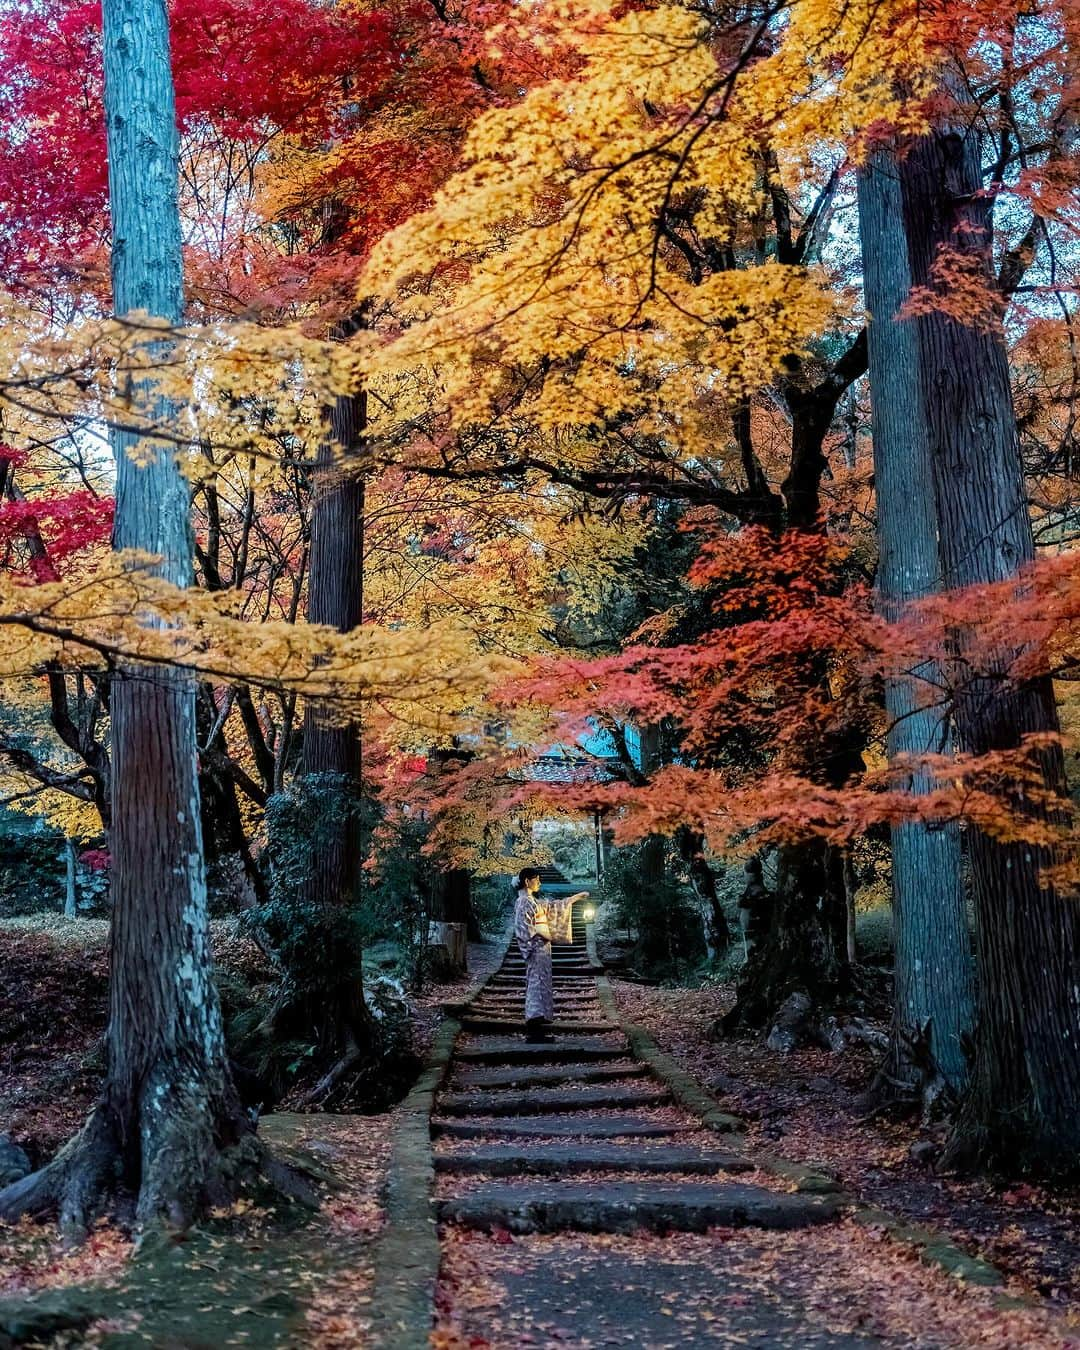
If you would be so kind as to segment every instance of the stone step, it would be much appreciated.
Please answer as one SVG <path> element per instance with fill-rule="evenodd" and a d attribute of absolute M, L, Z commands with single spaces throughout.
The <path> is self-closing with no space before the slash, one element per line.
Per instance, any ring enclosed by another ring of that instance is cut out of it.
<path fill-rule="evenodd" d="M 524 1002 L 520 999 L 505 1005 L 484 1003 L 469 1005 L 461 1010 L 461 1015 L 467 1017 L 500 1018 L 518 1021 L 524 1016 Z M 590 1021 L 598 1023 L 604 1020 L 603 1010 L 599 1006 L 583 1005 L 566 1005 L 556 1002 L 554 1006 L 556 1020 Z"/>
<path fill-rule="evenodd" d="M 576 998 L 590 1000 L 595 999 L 595 986 L 591 980 L 587 985 L 575 986 L 562 985 L 556 980 L 553 989 L 554 996 L 569 999 Z M 523 996 L 525 991 L 525 981 L 509 982 L 486 986 L 481 996 L 485 997 L 496 996 L 511 998 Z"/>
<path fill-rule="evenodd" d="M 551 955 L 553 963 L 578 963 L 587 964 L 589 958 L 586 950 L 567 947 L 552 949 Z M 525 959 L 520 952 L 507 952 L 503 965 L 515 964 L 523 966 L 525 963 Z"/>
<path fill-rule="evenodd" d="M 473 999 L 473 1003 L 488 1002 L 510 1005 L 520 1001 L 524 995 L 525 987 L 523 983 L 517 987 L 497 988 L 488 986 L 477 992 Z M 556 1003 L 569 1005 L 584 1004 L 596 1005 L 600 1002 L 595 989 L 560 989 L 557 984 L 552 992 Z"/>
<path fill-rule="evenodd" d="M 586 960 L 579 958 L 565 959 L 557 958 L 552 961 L 553 971 L 560 974 L 572 972 L 577 973 L 588 973 L 593 969 Z M 525 969 L 525 962 L 521 960 L 508 960 L 500 967 L 500 971 L 510 973 L 522 973 Z"/>
<path fill-rule="evenodd" d="M 432 1136 L 461 1139 L 498 1138 L 544 1140 L 562 1137 L 584 1139 L 648 1138 L 653 1139 L 676 1138 L 683 1134 L 695 1132 L 699 1127 L 695 1124 L 674 1123 L 650 1120 L 640 1116 L 614 1112 L 607 1115 L 553 1115 L 513 1120 L 435 1119 L 432 1123 Z"/>
<path fill-rule="evenodd" d="M 769 1229 L 796 1229 L 835 1220 L 841 1207 L 836 1197 L 789 1194 L 739 1182 L 660 1184 L 619 1182 L 572 1182 L 517 1186 L 496 1182 L 472 1188 L 468 1194 L 438 1202 L 439 1219 L 486 1231 L 499 1227 L 514 1233 L 554 1232 L 572 1230 L 599 1233 L 630 1234 L 644 1229 L 660 1233 L 673 1231 L 704 1232 L 715 1227 L 753 1226 Z"/>
<path fill-rule="evenodd" d="M 525 982 L 521 982 L 487 986 L 477 997 L 488 997 L 495 996 L 507 998 L 520 998 L 524 996 Z M 591 982 L 586 986 L 570 988 L 561 985 L 556 980 L 553 991 L 556 998 L 571 999 L 578 998 L 589 1002 L 595 998 L 595 988 Z"/>
<path fill-rule="evenodd" d="M 557 980 L 553 984 L 556 997 L 568 1000 L 596 1001 L 597 995 L 595 984 L 592 980 L 585 984 L 571 986 Z M 524 988 L 524 980 L 499 986 L 491 984 L 486 985 L 476 994 L 478 998 L 486 997 L 509 998 L 519 995 Z"/>
<path fill-rule="evenodd" d="M 520 1019 L 488 1016 L 480 1017 L 467 1016 L 462 1021 L 463 1030 L 473 1033 L 488 1033 L 511 1032 L 522 1025 Z M 598 1034 L 615 1029 L 613 1024 L 608 1022 L 576 1020 L 558 1020 L 546 1029 L 556 1035 L 566 1034 L 583 1035 Z"/>
<path fill-rule="evenodd" d="M 553 982 L 555 990 L 567 995 L 578 995 L 595 996 L 596 992 L 595 978 L 565 980 L 556 973 Z M 483 993 L 506 991 L 524 987 L 524 977 L 494 977 L 481 988 Z"/>
<path fill-rule="evenodd" d="M 552 960 L 553 966 L 576 966 L 589 967 L 588 957 L 584 954 L 568 953 L 566 954 L 553 955 Z M 512 968 L 524 968 L 525 964 L 524 957 L 511 955 L 505 959 L 500 969 Z"/>
<path fill-rule="evenodd" d="M 502 1066 L 492 1068 L 467 1066 L 456 1070 L 453 1080 L 455 1090 L 471 1088 L 527 1087 L 537 1085 L 549 1085 L 562 1082 L 595 1083 L 646 1075 L 645 1064 L 617 1062 L 608 1064 L 566 1063 L 567 1064 Z"/>
<path fill-rule="evenodd" d="M 578 967 L 585 969 L 591 968 L 587 956 L 574 953 L 563 955 L 553 955 L 552 960 L 553 967 L 557 968 Z M 500 969 L 524 969 L 525 965 L 524 957 L 516 956 L 508 956 L 504 961 Z"/>
<path fill-rule="evenodd" d="M 460 1046 L 455 1050 L 455 1060 L 462 1063 L 489 1064 L 528 1064 L 607 1061 L 626 1057 L 629 1053 L 629 1046 L 624 1036 L 614 1034 L 605 1039 L 590 1037 L 560 1037 L 558 1042 L 532 1044 L 524 1041 L 520 1036 L 482 1038 L 473 1043 Z"/>
<path fill-rule="evenodd" d="M 510 1005 L 520 1001 L 524 992 L 523 988 L 503 991 L 488 989 L 480 992 L 476 997 L 475 1003 L 486 1002 Z M 556 991 L 553 996 L 557 1005 L 599 1005 L 599 1000 L 595 992 L 581 991 Z"/>
<path fill-rule="evenodd" d="M 474 1146 L 467 1151 L 436 1154 L 435 1167 L 438 1172 L 460 1174 L 484 1174 L 493 1176 L 542 1175 L 556 1177 L 591 1171 L 606 1172 L 680 1173 L 713 1176 L 719 1172 L 735 1172 L 753 1170 L 753 1163 L 745 1157 L 725 1150 L 690 1147 L 676 1144 L 626 1145 L 607 1143 L 552 1144 L 542 1148 L 525 1149 L 520 1144 L 491 1143 Z"/>
<path fill-rule="evenodd" d="M 554 986 L 569 989 L 595 989 L 595 972 L 588 970 L 574 970 L 567 972 L 556 969 L 552 972 Z M 485 988 L 510 985 L 519 986 L 524 984 L 525 974 L 519 971 L 500 971 L 485 984 Z"/>
<path fill-rule="evenodd" d="M 540 1087 L 527 1091 L 478 1090 L 466 1092 L 447 1092 L 441 1098 L 437 1106 L 437 1113 L 448 1116 L 503 1116 L 536 1115 L 548 1112 L 561 1114 L 597 1109 L 629 1109 L 666 1104 L 671 1100 L 671 1092 L 664 1085 L 629 1083 L 625 1087 L 616 1084 L 573 1089 Z"/>
<path fill-rule="evenodd" d="M 478 1019 L 510 1020 L 520 1027 L 524 1016 L 524 1004 L 523 999 L 505 1006 L 484 1003 L 469 1005 L 458 1013 L 459 1017 Z M 566 1006 L 556 1003 L 554 1010 L 556 1021 L 567 1021 L 588 1022 L 599 1024 L 603 1019 L 603 1010 L 599 1007 L 583 1006 Z"/>
<path fill-rule="evenodd" d="M 577 991 L 594 991 L 596 987 L 594 977 L 584 977 L 562 978 L 557 976 L 554 980 L 554 986 L 556 990 Z M 496 976 L 485 985 L 485 989 L 524 989 L 525 982 L 524 977 L 508 977 Z"/>
<path fill-rule="evenodd" d="M 561 985 L 569 985 L 571 981 L 581 979 L 584 987 L 586 980 L 588 985 L 593 985 L 593 973 L 588 967 L 568 967 L 565 971 L 555 966 L 553 970 L 553 984 L 557 989 Z M 523 984 L 525 975 L 515 971 L 505 972 L 505 980 L 520 980 Z"/>
<path fill-rule="evenodd" d="M 576 960 L 571 963 L 553 963 L 553 970 L 561 977 L 577 979 L 596 976 L 596 969 L 583 961 Z M 525 967 L 523 962 L 515 962 L 502 964 L 494 973 L 493 978 L 504 978 L 510 975 L 520 978 L 524 975 Z"/>
<path fill-rule="evenodd" d="M 551 952 L 553 958 L 558 959 L 562 957 L 576 956 L 584 958 L 587 956 L 587 943 L 557 943 L 552 945 Z M 506 959 L 524 959 L 521 951 L 516 942 L 507 949 Z"/>
<path fill-rule="evenodd" d="M 593 973 L 590 968 L 582 966 L 560 968 L 556 966 L 553 970 L 553 983 L 557 987 L 561 984 L 568 983 L 570 979 L 587 978 L 591 984 Z M 524 980 L 524 973 L 515 970 L 511 970 L 503 973 L 507 979 L 517 979 Z"/>
<path fill-rule="evenodd" d="M 587 954 L 587 941 L 583 939 L 570 942 L 559 942 L 551 944 L 553 957 L 569 953 Z M 515 938 L 507 948 L 506 956 L 512 956 L 521 957 L 521 952 Z"/>

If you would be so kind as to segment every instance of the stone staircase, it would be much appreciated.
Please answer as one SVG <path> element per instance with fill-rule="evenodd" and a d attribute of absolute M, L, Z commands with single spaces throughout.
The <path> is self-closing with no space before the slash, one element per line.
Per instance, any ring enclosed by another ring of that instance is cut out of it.
<path fill-rule="evenodd" d="M 513 943 L 500 969 L 460 1012 L 462 1029 L 432 1120 L 440 1220 L 478 1230 L 505 1229 L 515 1233 L 576 1231 L 612 1233 L 688 1231 L 748 1225 L 782 1230 L 831 1222 L 841 1210 L 836 1196 L 793 1192 L 775 1178 L 756 1172 L 753 1161 L 719 1142 L 701 1121 L 674 1103 L 671 1089 L 635 1058 L 624 1032 L 602 1010 L 582 921 L 575 915 L 572 943 L 553 951 L 556 1015 L 554 1044 L 529 1044 L 523 1038 L 524 962 Z"/>

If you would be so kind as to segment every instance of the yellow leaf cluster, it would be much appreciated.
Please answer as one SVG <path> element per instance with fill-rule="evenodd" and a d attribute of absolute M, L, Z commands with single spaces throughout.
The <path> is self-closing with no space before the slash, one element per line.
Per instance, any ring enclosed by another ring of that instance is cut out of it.
<path fill-rule="evenodd" d="M 929 63 L 914 7 L 904 0 L 836 7 L 823 0 L 799 0 L 759 31 L 717 30 L 697 10 L 670 3 L 601 20 L 602 5 L 576 7 L 585 66 L 576 75 L 537 87 L 513 107 L 493 109 L 478 119 L 467 141 L 464 168 L 439 193 L 432 208 L 389 235 L 373 258 L 361 287 L 390 301 L 398 325 L 385 347 L 367 354 L 368 375 L 400 416 L 413 381 L 416 419 L 423 399 L 445 416 L 433 431 L 429 417 L 423 429 L 436 453 L 481 427 L 503 454 L 509 438 L 540 437 L 571 462 L 594 461 L 612 427 L 639 437 L 661 437 L 688 463 L 707 450 L 712 421 L 699 415 L 703 403 L 735 403 L 764 386 L 839 320 L 847 305 L 821 273 L 752 254 L 750 224 L 769 210 L 764 155 L 780 156 L 780 172 L 795 192 L 810 154 L 876 122 L 905 116 L 892 80 L 903 70 L 909 92 Z"/>
<path fill-rule="evenodd" d="M 0 577 L 0 678 L 33 674 L 51 660 L 79 670 L 109 658 L 161 668 L 180 668 L 220 682 L 291 691 L 347 718 L 366 706 L 377 720 L 404 723 L 429 741 L 461 729 L 463 712 L 495 681 L 515 668 L 504 654 L 479 654 L 468 628 L 444 623 L 425 631 L 365 626 L 345 634 L 320 625 L 275 620 L 254 625 L 230 612 L 240 597 L 176 588 L 153 574 L 152 560 L 116 553 L 77 586 L 68 581 L 29 586 Z"/>

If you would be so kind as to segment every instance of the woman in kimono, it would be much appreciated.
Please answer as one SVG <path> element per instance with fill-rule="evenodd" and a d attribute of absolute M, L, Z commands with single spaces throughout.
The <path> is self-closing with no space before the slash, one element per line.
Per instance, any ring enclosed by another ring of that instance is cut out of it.
<path fill-rule="evenodd" d="M 526 980 L 525 1003 L 525 1031 L 528 1042 L 549 1042 L 554 1039 L 544 1028 L 554 1020 L 551 947 L 553 938 L 568 942 L 572 934 L 572 906 L 577 901 L 588 897 L 588 892 L 580 892 L 562 900 L 540 899 L 540 872 L 534 868 L 525 868 L 519 874 L 515 913 L 515 936 L 524 959 Z"/>

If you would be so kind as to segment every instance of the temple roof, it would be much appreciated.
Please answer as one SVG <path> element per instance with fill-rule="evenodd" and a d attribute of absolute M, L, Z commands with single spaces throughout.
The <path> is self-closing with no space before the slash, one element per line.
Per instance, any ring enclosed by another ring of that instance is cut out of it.
<path fill-rule="evenodd" d="M 562 753 L 553 753 L 536 756 L 522 767 L 521 775 L 526 781 L 573 785 L 613 782 L 622 777 L 620 761 L 615 757 L 603 757 Z"/>

